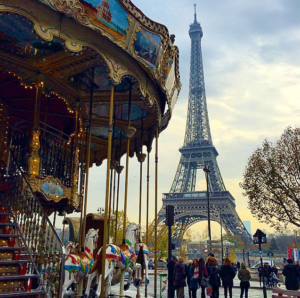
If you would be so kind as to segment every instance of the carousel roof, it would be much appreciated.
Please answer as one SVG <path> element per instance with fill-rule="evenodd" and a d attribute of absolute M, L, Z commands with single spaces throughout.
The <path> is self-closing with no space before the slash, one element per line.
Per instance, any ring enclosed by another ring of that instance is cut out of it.
<path fill-rule="evenodd" d="M 1 84 L 0 99 L 10 107 L 10 125 L 15 126 L 21 123 L 32 122 L 35 102 L 35 88 L 39 82 L 43 82 L 40 122 L 67 135 L 71 135 L 75 126 L 74 113 L 76 109 L 80 112 L 81 128 L 85 128 L 88 123 L 90 104 L 92 97 L 92 126 L 91 163 L 101 164 L 107 153 L 109 97 L 112 84 L 114 88 L 114 128 L 113 139 L 115 150 L 114 154 L 120 156 L 126 152 L 124 131 L 130 114 L 131 126 L 135 127 L 137 131 L 132 140 L 130 150 L 131 155 L 140 150 L 142 145 L 146 145 L 150 151 L 156 124 L 161 132 L 168 124 L 181 87 L 178 66 L 178 48 L 173 45 L 174 37 L 170 36 L 166 27 L 149 19 L 129 0 L 76 0 L 72 1 L 52 0 L 28 0 L 24 1 L 10 0 L 0 0 L 0 78 Z M 129 92 L 132 98 L 129 103 Z"/>

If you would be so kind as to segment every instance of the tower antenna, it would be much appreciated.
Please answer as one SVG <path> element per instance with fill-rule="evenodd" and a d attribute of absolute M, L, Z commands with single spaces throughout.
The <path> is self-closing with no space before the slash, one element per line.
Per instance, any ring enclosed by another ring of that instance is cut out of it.
<path fill-rule="evenodd" d="M 196 4 L 194 4 L 194 23 L 198 22 L 197 21 L 196 7 Z"/>

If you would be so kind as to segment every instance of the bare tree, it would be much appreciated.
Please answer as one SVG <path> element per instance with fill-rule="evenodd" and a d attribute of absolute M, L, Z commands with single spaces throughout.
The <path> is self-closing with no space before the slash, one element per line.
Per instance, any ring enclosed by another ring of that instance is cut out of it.
<path fill-rule="evenodd" d="M 249 159 L 243 176 L 243 180 L 240 184 L 244 191 L 244 195 L 248 197 L 248 206 L 252 214 L 261 222 L 266 223 L 275 228 L 280 229 L 290 224 L 300 228 L 300 128 L 295 128 L 287 127 L 279 140 L 274 143 L 265 140 L 260 148 L 256 149 Z"/>

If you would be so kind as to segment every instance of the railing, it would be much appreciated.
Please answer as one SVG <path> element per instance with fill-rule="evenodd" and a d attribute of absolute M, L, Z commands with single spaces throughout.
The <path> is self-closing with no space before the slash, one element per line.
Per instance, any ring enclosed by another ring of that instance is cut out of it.
<path fill-rule="evenodd" d="M 24 241 L 29 250 L 31 258 L 33 259 L 40 276 L 40 287 L 43 287 L 48 297 L 56 298 L 61 296 L 63 281 L 65 254 L 63 245 L 48 217 L 46 212 L 31 187 L 23 170 L 16 162 L 15 158 L 12 155 L 12 162 L 10 168 L 10 174 L 7 180 L 9 185 L 7 198 L 9 205 L 13 212 L 14 216 L 22 235 Z M 28 270 L 34 270 L 34 268 L 28 268 Z"/>
<path fill-rule="evenodd" d="M 72 184 L 71 177 L 72 179 L 72 171 L 74 171 L 74 161 L 73 144 L 68 142 L 68 136 L 41 122 L 40 132 L 41 130 L 39 155 L 40 159 L 40 167 L 38 175 L 43 178 L 47 176 L 51 176 L 59 179 L 65 186 L 70 187 Z M 29 127 L 27 123 L 23 124 L 22 130 L 17 127 L 12 128 L 10 148 L 15 159 L 19 166 L 26 172 L 28 168 L 28 164 L 30 135 L 28 131 Z M 42 128 L 43 125 L 46 128 Z"/>

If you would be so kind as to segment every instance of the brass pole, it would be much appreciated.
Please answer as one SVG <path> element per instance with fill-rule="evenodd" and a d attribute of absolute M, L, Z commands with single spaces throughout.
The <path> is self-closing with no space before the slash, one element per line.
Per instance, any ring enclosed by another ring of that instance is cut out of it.
<path fill-rule="evenodd" d="M 113 117 L 113 108 L 114 90 L 114 86 L 111 86 L 110 101 L 109 121 L 108 138 L 107 159 L 106 185 L 105 211 L 104 225 L 103 238 L 103 244 L 102 249 L 104 250 L 102 254 L 102 264 L 103 264 L 101 272 L 101 293 L 100 297 L 103 298 L 105 297 L 105 268 L 106 252 L 107 238 L 108 230 L 107 232 L 108 224 L 108 210 L 109 196 L 110 174 L 111 151 L 112 144 L 112 140 L 113 124 L 112 125 Z"/>
<path fill-rule="evenodd" d="M 94 74 L 94 68 L 92 68 L 91 88 L 90 97 L 89 118 L 88 140 L 88 141 L 86 149 L 87 150 L 86 171 L 85 192 L 84 198 L 83 219 L 83 220 L 81 224 L 82 230 L 81 228 L 80 239 L 80 244 L 81 250 L 83 253 L 84 249 L 85 232 L 86 226 L 86 221 L 87 205 L 88 189 L 89 175 L 90 155 L 91 134 L 92 115 L 93 95 Z"/>
<path fill-rule="evenodd" d="M 120 165 L 121 160 L 120 155 L 121 157 L 121 150 L 122 148 L 121 143 L 122 137 L 122 133 L 120 130 L 119 147 L 119 163 L 117 167 L 116 168 L 118 174 L 117 191 L 117 195 L 116 210 L 116 214 L 115 231 L 115 237 L 114 241 L 116 244 L 117 240 L 117 236 L 118 222 L 119 202 L 119 194 L 120 180 L 120 176 L 122 169 L 123 171 L 123 166 Z"/>
<path fill-rule="evenodd" d="M 107 243 L 109 243 L 110 224 L 111 218 L 111 211 L 112 195 L 112 185 L 113 173 L 113 169 L 110 169 L 110 178 L 109 195 L 109 200 L 108 217 L 108 226 L 107 230 L 108 228 L 107 239 Z"/>
<path fill-rule="evenodd" d="M 150 153 L 148 149 L 147 156 L 147 199 L 146 216 L 146 245 L 149 246 L 149 223 L 148 225 L 149 219 L 149 181 L 150 177 L 149 173 L 150 163 Z"/>
<path fill-rule="evenodd" d="M 111 217 L 111 213 L 112 209 L 111 207 L 112 203 L 112 198 L 113 176 L 113 172 L 115 169 L 115 167 L 116 165 L 114 160 L 114 164 L 110 163 L 110 172 L 111 170 L 110 177 L 110 182 L 109 199 L 109 211 L 108 226 L 108 230 L 107 241 L 109 244 L 109 238 Z M 114 152 L 114 144 L 115 136 L 114 138 L 115 124 L 115 112 L 113 118 L 112 136 L 112 142 L 111 155 L 111 159 L 113 158 Z M 114 110 L 114 107 L 113 108 Z"/>
<path fill-rule="evenodd" d="M 157 208 L 158 194 L 158 125 L 156 128 L 156 138 L 155 157 L 155 264 L 157 264 L 157 232 L 158 220 L 157 216 L 158 212 Z M 155 266 L 154 275 L 154 298 L 158 297 L 157 296 L 157 266 Z"/>
<path fill-rule="evenodd" d="M 119 194 L 120 178 L 120 172 L 118 167 L 117 173 L 118 173 L 117 190 L 116 208 L 116 217 L 115 230 L 115 234 L 114 241 L 116 244 L 117 240 L 117 236 L 118 222 L 118 215 L 119 209 L 118 211 L 119 205 Z"/>
<path fill-rule="evenodd" d="M 144 160 L 143 151 L 143 118 L 142 119 L 141 136 L 141 153 L 138 159 L 139 159 L 140 165 L 140 180 L 139 197 L 139 226 L 140 228 L 139 237 L 141 240 L 141 221 L 142 197 L 142 171 L 143 167 L 142 165 Z M 143 113 L 142 112 L 142 117 L 143 117 Z"/>
<path fill-rule="evenodd" d="M 127 135 L 127 144 L 126 163 L 125 182 L 125 189 L 124 204 L 124 208 L 123 227 L 123 244 L 125 244 L 126 228 L 127 207 L 127 203 L 128 185 L 128 174 L 129 166 L 130 142 L 130 138 L 128 134 Z M 128 121 L 127 128 L 130 128 L 131 118 L 131 103 L 132 89 L 132 85 L 130 85 L 129 94 L 129 98 L 128 117 Z"/>
<path fill-rule="evenodd" d="M 116 187 L 116 169 L 114 169 L 113 184 L 113 203 L 112 212 L 114 215 L 115 209 L 115 203 Z"/>

